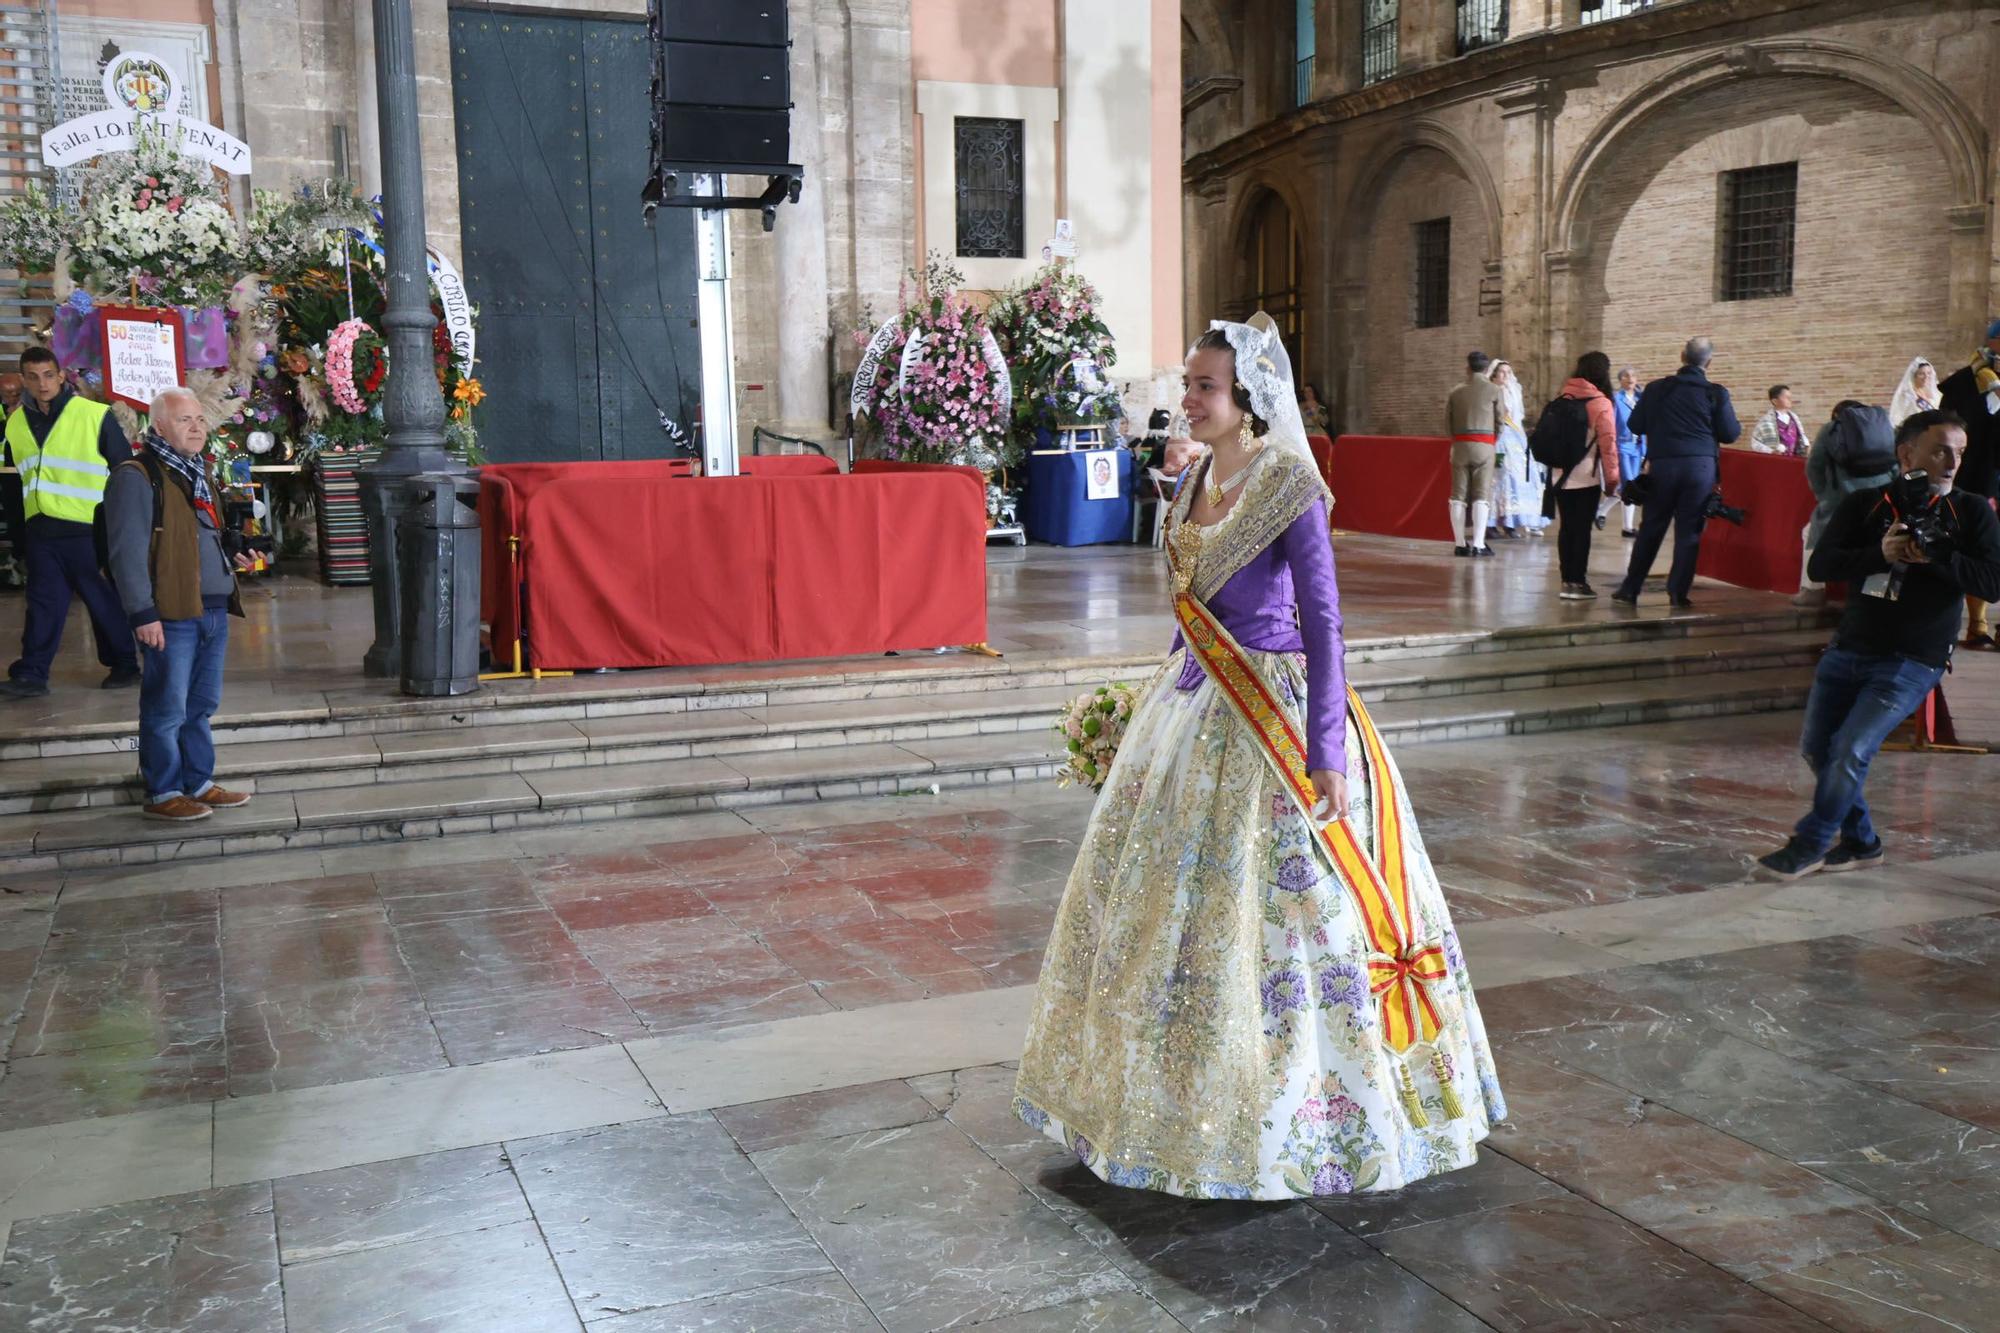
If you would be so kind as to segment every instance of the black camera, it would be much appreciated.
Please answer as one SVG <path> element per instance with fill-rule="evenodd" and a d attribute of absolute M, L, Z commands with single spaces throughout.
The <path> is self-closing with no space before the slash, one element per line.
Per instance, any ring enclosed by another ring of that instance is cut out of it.
<path fill-rule="evenodd" d="M 1710 494 L 1704 503 L 1702 514 L 1703 519 L 1719 518 L 1739 527 L 1744 525 L 1748 516 L 1747 510 L 1726 503 L 1722 493 L 1719 489 Z"/>
<path fill-rule="evenodd" d="M 1890 485 L 1891 502 L 1899 522 L 1926 558 L 1935 564 L 1949 559 L 1957 536 L 1955 518 L 1950 506 L 1940 503 L 1932 487 L 1928 473 L 1921 469 L 1900 474 Z"/>

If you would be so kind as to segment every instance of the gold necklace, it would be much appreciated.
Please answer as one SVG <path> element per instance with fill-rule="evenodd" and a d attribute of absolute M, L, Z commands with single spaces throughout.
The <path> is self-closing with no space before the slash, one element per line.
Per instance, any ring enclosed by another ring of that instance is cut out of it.
<path fill-rule="evenodd" d="M 1243 483 L 1261 455 L 1265 446 L 1260 445 L 1243 467 L 1226 480 L 1218 482 L 1213 479 L 1214 459 L 1212 454 L 1209 461 L 1209 475 L 1206 494 L 1211 508 L 1219 508 L 1226 496 Z"/>

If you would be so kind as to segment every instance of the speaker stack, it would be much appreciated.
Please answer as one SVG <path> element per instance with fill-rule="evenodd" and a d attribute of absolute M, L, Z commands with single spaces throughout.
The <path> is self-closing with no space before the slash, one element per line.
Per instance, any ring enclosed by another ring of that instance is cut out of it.
<path fill-rule="evenodd" d="M 773 226 L 777 203 L 798 197 L 802 169 L 790 160 L 789 120 L 791 112 L 788 13 L 784 0 L 652 0 L 650 13 L 653 48 L 652 111 L 652 174 L 643 195 L 648 214 L 654 206 L 760 208 L 767 232 Z M 691 175 L 765 175 L 770 185 L 762 196 L 734 198 L 690 194 L 681 187 Z"/>

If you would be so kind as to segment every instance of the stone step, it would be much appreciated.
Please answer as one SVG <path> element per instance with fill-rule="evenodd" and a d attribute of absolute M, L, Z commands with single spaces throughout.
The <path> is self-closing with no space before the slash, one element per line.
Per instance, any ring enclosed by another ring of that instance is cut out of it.
<path fill-rule="evenodd" d="M 149 862 L 391 839 L 407 839 L 759 804 L 826 799 L 1052 777 L 1058 766 L 1046 726 L 1031 730 L 638 761 L 260 794 L 250 807 L 185 827 L 147 823 L 127 809 L 92 808 L 0 816 L 0 872 Z M 1801 666 L 1756 669 L 1383 702 L 1372 710 L 1383 730 L 1399 745 L 1788 709 L 1802 707 L 1811 679 Z"/>
<path fill-rule="evenodd" d="M 458 699 L 417 699 L 398 696 L 382 685 L 246 699 L 226 697 L 215 724 L 218 743 L 280 743 L 546 723 L 583 723 L 632 716 L 851 703 L 1005 689 L 1050 689 L 1145 675 L 1158 660 L 1147 654 L 1011 661 L 974 657 L 905 657 L 864 666 L 814 663 L 769 667 L 596 674 L 528 681 L 493 682 L 476 694 Z M 1356 640 L 1349 645 L 1349 662 L 1354 665 L 1420 659 L 1455 659 L 1579 648 L 1754 638 L 1809 628 L 1820 623 L 1819 613 L 1782 609 L 1762 614 L 1649 613 L 1609 620 L 1492 631 L 1457 631 Z M 136 719 L 12 724 L 12 717 L 0 718 L 0 762 L 128 752 L 136 747 Z"/>
<path fill-rule="evenodd" d="M 1044 731 L 1078 686 L 1014 688 L 1001 687 L 973 692 L 615 716 L 568 722 L 538 722 L 276 741 L 226 741 L 218 747 L 218 770 L 231 784 L 265 793 L 667 761 L 699 757 L 943 739 L 987 733 Z M 1419 663 L 1405 659 L 1352 665 L 1349 678 L 1368 703 L 1590 686 L 1615 681 L 1809 665 L 1823 644 L 1821 631 L 1796 631 L 1745 639 L 1694 638 L 1463 656 Z M 0 814 L 137 803 L 134 757 L 126 753 L 19 760 L 0 768 Z"/>

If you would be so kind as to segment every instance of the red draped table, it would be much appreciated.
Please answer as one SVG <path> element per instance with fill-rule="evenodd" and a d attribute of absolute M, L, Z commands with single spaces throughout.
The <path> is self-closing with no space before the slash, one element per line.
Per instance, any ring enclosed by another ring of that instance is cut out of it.
<path fill-rule="evenodd" d="M 1804 560 L 1804 531 L 1817 503 L 1806 480 L 1803 459 L 1725 448 L 1720 450 L 1719 473 L 1725 501 L 1749 512 L 1742 528 L 1716 518 L 1706 523 L 1696 570 L 1701 576 L 1744 587 L 1788 594 L 1799 590 Z"/>
<path fill-rule="evenodd" d="M 494 465 L 481 469 L 481 509 L 485 563 L 483 607 L 498 660 L 519 635 L 526 639 L 525 665 L 539 670 L 699 665 L 844 656 L 977 643 L 986 639 L 985 504 L 980 479 L 954 471 L 842 477 L 826 459 L 787 460 L 747 459 L 743 478 L 694 479 L 670 462 Z"/>
<path fill-rule="evenodd" d="M 1450 490 L 1450 440 L 1440 437 L 1402 437 L 1347 434 L 1330 441 L 1325 436 L 1311 436 L 1312 447 L 1335 498 L 1332 523 L 1340 530 L 1452 542 L 1447 504 Z"/>

